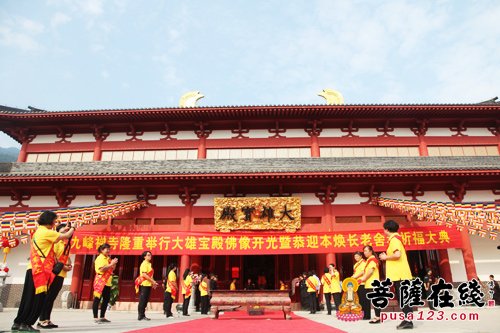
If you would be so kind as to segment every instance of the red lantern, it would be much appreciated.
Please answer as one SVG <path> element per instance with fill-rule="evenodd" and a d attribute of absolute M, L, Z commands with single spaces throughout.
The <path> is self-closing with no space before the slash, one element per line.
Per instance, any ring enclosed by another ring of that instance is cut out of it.
<path fill-rule="evenodd" d="M 19 244 L 19 240 L 17 238 L 13 238 L 13 239 L 8 240 L 8 247 L 13 248 L 17 247 Z"/>
<path fill-rule="evenodd" d="M 9 242 L 8 238 L 4 236 L 5 237 L 2 237 L 1 243 L 1 247 L 5 248 L 9 247 Z"/>

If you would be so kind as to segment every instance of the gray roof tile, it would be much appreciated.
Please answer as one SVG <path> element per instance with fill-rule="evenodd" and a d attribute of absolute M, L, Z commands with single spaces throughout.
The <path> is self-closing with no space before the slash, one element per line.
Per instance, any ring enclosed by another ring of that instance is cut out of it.
<path fill-rule="evenodd" d="M 252 174 L 269 173 L 273 174 L 292 173 L 333 173 L 342 172 L 350 174 L 372 172 L 386 172 L 465 171 L 483 170 L 488 171 L 500 171 L 500 156 L 490 156 L 486 157 L 388 157 L 366 158 L 294 158 L 272 159 L 204 160 L 145 161 L 116 161 L 49 163 L 0 163 L 0 178 L 15 177 L 87 176 L 124 175 L 202 175 L 225 174 Z"/>

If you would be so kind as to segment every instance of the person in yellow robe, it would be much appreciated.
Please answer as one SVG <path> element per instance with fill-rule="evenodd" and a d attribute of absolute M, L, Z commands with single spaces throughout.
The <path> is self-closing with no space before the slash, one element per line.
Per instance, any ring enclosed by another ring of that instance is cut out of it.
<path fill-rule="evenodd" d="M 201 277 L 201 281 L 199 285 L 201 301 L 201 314 L 203 314 L 207 315 L 209 310 L 209 294 L 210 290 L 209 289 L 210 281 L 206 274 L 204 272 Z"/>
<path fill-rule="evenodd" d="M 320 282 L 319 281 L 314 275 L 315 274 L 311 271 L 310 271 L 306 280 L 306 284 L 309 301 L 310 309 L 310 314 L 314 314 L 316 313 L 317 305 L 317 295 L 319 287 Z"/>
<path fill-rule="evenodd" d="M 17 314 L 11 329 L 13 331 L 38 331 L 32 327 L 40 316 L 47 293 L 47 286 L 53 265 L 55 261 L 54 244 L 62 240 L 69 239 L 75 230 L 75 226 L 71 224 L 68 232 L 62 233 L 52 230 L 57 220 L 57 214 L 51 211 L 45 211 L 38 217 L 38 227 L 32 237 L 30 253 L 30 260 L 26 272 L 22 294 Z"/>
<path fill-rule="evenodd" d="M 145 312 L 147 305 L 149 301 L 152 287 L 155 290 L 159 284 L 154 280 L 154 271 L 152 265 L 152 253 L 149 251 L 144 251 L 141 256 L 142 260 L 139 270 L 139 276 L 136 280 L 136 287 L 138 287 L 139 298 L 138 309 L 138 320 L 145 320 L 149 322 L 150 318 L 146 317 Z"/>
<path fill-rule="evenodd" d="M 365 286 L 366 293 L 372 292 L 373 290 L 372 282 L 380 279 L 379 268 L 379 263 L 377 259 L 374 254 L 373 247 L 369 245 L 364 247 L 364 254 L 367 259 L 364 271 L 364 274 L 360 277 L 359 281 L 364 282 Z M 374 308 L 375 314 L 375 318 L 368 323 L 375 324 L 380 323 L 380 316 L 381 308 Z M 366 319 L 371 319 L 371 314 L 369 309 L 368 312 L 364 315 Z M 371 304 L 367 298 L 366 303 Z"/>
<path fill-rule="evenodd" d="M 164 311 L 167 318 L 173 318 L 173 314 L 171 310 L 172 304 L 175 299 L 176 299 L 178 291 L 177 280 L 177 276 L 176 274 L 177 270 L 177 266 L 174 264 L 170 264 L 167 271 L 167 277 L 165 283 L 166 287 L 164 295 Z"/>
<path fill-rule="evenodd" d="M 61 240 L 54 244 L 54 254 L 58 261 L 63 262 L 64 265 L 61 271 L 54 279 L 48 290 L 46 298 L 39 319 L 37 326 L 39 328 L 58 328 L 59 326 L 51 322 L 50 318 L 54 303 L 63 285 L 64 279 L 67 275 L 67 271 L 71 271 L 72 267 L 71 261 L 69 257 L 69 250 L 70 244 L 67 244 L 68 241 Z M 65 224 L 59 224 L 56 228 L 56 232 L 63 233 L 69 231 L 69 227 Z"/>
<path fill-rule="evenodd" d="M 111 294 L 111 290 L 113 274 L 112 274 L 118 262 L 118 258 L 111 259 L 110 254 L 110 245 L 106 243 L 99 246 L 98 251 L 99 254 L 95 260 L 94 264 L 96 273 L 94 281 L 94 297 L 92 309 L 93 309 L 94 320 L 96 324 L 109 323 L 110 321 L 104 317 L 108 306 Z M 99 303 L 100 305 L 100 317 L 98 317 Z"/>
<path fill-rule="evenodd" d="M 392 220 L 390 220 L 385 222 L 383 226 L 384 232 L 388 238 L 388 245 L 387 250 L 379 255 L 379 259 L 386 262 L 386 278 L 390 279 L 394 284 L 396 296 L 397 296 L 399 306 L 401 307 L 400 288 L 401 281 L 405 280 L 409 280 L 413 279 L 407 258 L 406 251 L 401 237 L 398 233 L 399 228 L 399 224 Z M 399 329 L 412 329 L 413 325 L 412 321 L 404 320 L 396 327 Z M 402 307 L 402 310 L 406 317 L 412 312 L 411 307 L 407 306 Z"/>
<path fill-rule="evenodd" d="M 332 279 L 331 294 L 335 304 L 336 310 L 338 310 L 341 303 L 342 297 L 342 292 L 340 278 L 340 274 L 336 267 L 334 263 L 330 263 L 328 268 Z"/>
<path fill-rule="evenodd" d="M 190 302 L 193 283 L 193 272 L 188 268 L 184 270 L 183 279 L 181 283 L 182 284 L 183 304 L 182 306 L 183 316 L 189 316 L 188 312 L 189 302 Z"/>
<path fill-rule="evenodd" d="M 366 264 L 366 262 L 363 257 L 363 252 L 357 251 L 354 255 L 355 263 L 353 269 L 353 273 L 352 278 L 359 280 L 359 278 L 363 276 Z M 367 302 L 365 286 L 365 282 L 358 281 L 359 284 L 357 292 L 359 297 L 359 302 L 365 314 L 363 315 L 367 316 L 366 311 L 370 311 L 370 303 Z"/>
<path fill-rule="evenodd" d="M 230 285 L 230 290 L 232 291 L 236 291 L 237 289 L 236 285 L 237 281 L 237 279 L 233 279 Z"/>

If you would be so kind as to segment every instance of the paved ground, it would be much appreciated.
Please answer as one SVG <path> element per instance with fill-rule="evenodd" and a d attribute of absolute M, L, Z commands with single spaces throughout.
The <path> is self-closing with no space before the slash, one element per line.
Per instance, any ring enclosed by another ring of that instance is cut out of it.
<path fill-rule="evenodd" d="M 106 315 L 113 323 L 97 325 L 93 323 L 91 310 L 68 310 L 54 309 L 52 317 L 53 322 L 61 326 L 53 332 L 104 332 L 108 333 L 123 332 L 148 327 L 199 319 L 205 317 L 196 312 L 189 317 L 176 317 L 167 320 L 160 312 L 148 312 L 147 315 L 153 320 L 149 321 L 137 321 L 137 312 L 111 311 Z M 500 333 L 500 307 L 491 308 L 462 308 L 444 311 L 444 317 L 449 320 L 415 321 L 414 332 L 451 333 Z M 397 321 L 388 321 L 379 325 L 370 325 L 367 321 L 355 322 L 342 322 L 331 316 L 327 316 L 324 312 L 312 315 L 303 311 L 295 311 L 296 314 L 321 323 L 338 328 L 350 333 L 389 332 L 402 332 L 396 330 Z M 0 313 L 0 331 L 9 331 L 13 319 L 17 313 L 17 309 L 4 309 L 4 312 Z M 478 320 L 450 320 L 453 313 L 465 316 L 472 314 L 478 314 Z M 426 318 L 430 314 L 424 309 L 422 316 Z"/>

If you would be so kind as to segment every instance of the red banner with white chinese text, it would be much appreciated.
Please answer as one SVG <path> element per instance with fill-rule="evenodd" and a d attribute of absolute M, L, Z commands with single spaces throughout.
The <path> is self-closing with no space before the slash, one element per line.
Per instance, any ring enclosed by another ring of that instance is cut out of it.
<path fill-rule="evenodd" d="M 71 254 L 96 254 L 97 247 L 104 243 L 110 244 L 112 255 L 138 255 L 148 249 L 155 255 L 230 255 L 283 254 L 330 253 L 347 253 L 361 250 L 364 245 L 372 245 L 376 251 L 385 251 L 387 244 L 387 237 L 381 231 L 362 231 L 315 233 L 232 233 L 158 232 L 97 232 L 78 230 L 73 237 Z M 460 234 L 455 228 L 437 227 L 421 227 L 409 229 L 401 229 L 400 233 L 407 250 L 423 250 L 453 248 L 460 248 L 462 244 Z"/>

